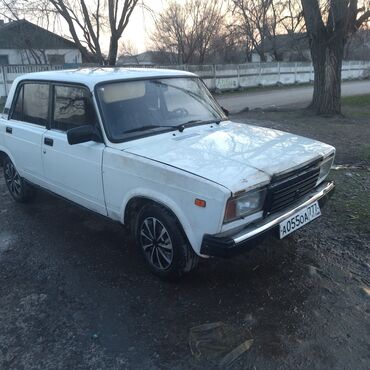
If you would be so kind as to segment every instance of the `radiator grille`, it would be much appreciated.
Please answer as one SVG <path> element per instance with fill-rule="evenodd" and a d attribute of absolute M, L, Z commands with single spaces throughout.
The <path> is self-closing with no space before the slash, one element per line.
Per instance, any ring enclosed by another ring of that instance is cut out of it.
<path fill-rule="evenodd" d="M 302 168 L 280 177 L 276 179 L 273 179 L 268 189 L 264 210 L 265 215 L 277 212 L 290 206 L 310 192 L 315 186 L 319 176 L 320 169 L 317 162 L 308 167 Z"/>

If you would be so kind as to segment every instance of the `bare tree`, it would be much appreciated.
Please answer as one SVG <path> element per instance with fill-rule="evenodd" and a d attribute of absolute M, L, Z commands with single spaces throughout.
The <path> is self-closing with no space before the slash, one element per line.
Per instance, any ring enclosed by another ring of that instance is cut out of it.
<path fill-rule="evenodd" d="M 84 47 L 83 43 L 87 45 L 89 51 L 98 58 L 99 62 L 110 65 L 115 65 L 118 51 L 118 43 L 124 30 L 127 26 L 131 15 L 137 5 L 139 0 L 108 0 L 105 2 L 102 0 L 95 0 L 93 4 L 89 3 L 89 8 L 84 0 L 49 0 L 59 15 L 65 20 L 68 25 L 71 36 L 85 58 L 89 58 Z M 106 24 L 110 36 L 109 49 L 107 58 L 104 57 L 100 43 L 101 41 L 102 28 Z M 83 42 L 80 39 L 79 34 L 83 34 Z"/>
<path fill-rule="evenodd" d="M 309 108 L 320 114 L 339 114 L 341 111 L 341 78 L 342 62 L 346 43 L 349 37 L 354 33 L 366 22 L 370 19 L 370 2 L 366 0 L 360 3 L 356 0 L 328 0 L 324 2 L 317 0 L 301 0 L 303 8 L 305 22 L 308 34 L 312 59 L 315 73 L 313 98 Z"/>
<path fill-rule="evenodd" d="M 231 0 L 231 12 L 236 18 L 241 31 L 245 36 L 246 39 L 252 44 L 253 48 L 258 54 L 262 62 L 266 61 L 266 58 L 264 44 L 266 39 L 276 34 L 277 20 L 277 16 L 274 12 L 273 4 L 273 0 Z"/>
<path fill-rule="evenodd" d="M 154 48 L 165 53 L 169 53 L 176 54 L 178 58 L 178 63 L 182 64 L 195 63 L 203 64 L 208 53 L 213 39 L 217 36 L 219 31 L 222 26 L 224 14 L 222 10 L 223 2 L 220 0 L 206 1 L 208 0 L 186 0 L 183 4 L 170 0 L 167 4 L 166 8 L 155 18 L 155 30 L 151 37 Z"/>
<path fill-rule="evenodd" d="M 42 17 L 48 20 L 62 20 L 67 24 L 70 35 L 85 60 L 93 62 L 98 62 L 102 64 L 115 65 L 117 57 L 119 40 L 128 24 L 133 11 L 139 4 L 139 0 L 2 0 L 6 11 L 13 18 L 22 14 L 27 14 L 33 17 Z M 108 54 L 106 57 L 102 50 L 102 34 L 109 34 L 109 45 Z"/>
<path fill-rule="evenodd" d="M 119 62 L 121 58 L 130 57 L 130 59 L 134 60 L 136 64 L 140 64 L 138 58 L 138 50 L 136 46 L 129 40 L 125 40 L 127 41 L 124 41 L 119 44 L 118 55 L 118 60 Z"/>
<path fill-rule="evenodd" d="M 301 32 L 305 30 L 305 24 L 304 22 L 302 5 L 300 0 L 274 0 L 272 5 L 275 13 L 277 17 L 278 29 L 278 33 L 297 33 Z"/>

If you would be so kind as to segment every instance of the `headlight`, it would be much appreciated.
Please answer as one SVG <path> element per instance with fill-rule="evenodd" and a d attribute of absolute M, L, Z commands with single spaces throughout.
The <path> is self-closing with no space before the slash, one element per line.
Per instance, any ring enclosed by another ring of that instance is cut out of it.
<path fill-rule="evenodd" d="M 322 163 L 321 163 L 319 176 L 316 185 L 318 185 L 325 180 L 324 179 L 328 176 L 326 175 L 328 175 L 334 160 L 334 155 L 328 158 L 324 159 Z"/>
<path fill-rule="evenodd" d="M 237 219 L 251 214 L 261 210 L 263 206 L 266 194 L 266 189 L 261 189 L 263 190 L 252 191 L 236 197 L 229 199 L 226 207 L 224 219 L 224 223 L 232 221 Z"/>

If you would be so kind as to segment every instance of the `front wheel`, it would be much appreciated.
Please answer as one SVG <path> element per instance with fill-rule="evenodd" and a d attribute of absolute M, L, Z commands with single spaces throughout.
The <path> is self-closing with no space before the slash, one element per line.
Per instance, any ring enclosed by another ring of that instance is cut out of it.
<path fill-rule="evenodd" d="M 35 195 L 35 189 L 30 185 L 22 178 L 20 176 L 14 165 L 10 159 L 11 158 L 5 157 L 3 165 L 5 182 L 10 193 L 14 200 L 18 202 L 23 203 L 27 202 L 33 199 Z"/>
<path fill-rule="evenodd" d="M 168 279 L 176 279 L 195 268 L 198 262 L 198 257 L 194 252 L 176 218 L 165 208 L 155 204 L 150 204 L 142 208 L 137 216 L 136 229 L 136 240 L 148 267 L 155 275 Z"/>

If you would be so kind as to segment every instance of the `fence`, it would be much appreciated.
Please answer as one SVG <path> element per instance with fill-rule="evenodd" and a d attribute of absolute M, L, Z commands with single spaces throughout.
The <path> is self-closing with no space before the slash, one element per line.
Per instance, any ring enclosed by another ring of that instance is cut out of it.
<path fill-rule="evenodd" d="M 156 68 L 166 68 L 190 71 L 195 73 L 203 79 L 210 90 L 215 91 L 223 91 L 260 86 L 265 86 L 308 83 L 313 81 L 313 68 L 311 63 L 299 62 L 270 62 L 266 63 L 252 63 L 236 65 L 180 65 L 156 66 Z M 64 68 L 61 66 L 39 65 L 9 65 L 7 66 L 1 66 L 0 87 L 0 96 L 7 96 L 11 85 L 16 77 L 25 73 L 49 70 L 59 70 Z M 370 78 L 370 61 L 344 61 L 342 69 L 342 79 L 345 80 Z M 143 67 L 139 65 L 134 67 Z"/>
<path fill-rule="evenodd" d="M 215 91 L 225 91 L 260 86 L 269 86 L 281 84 L 283 85 L 308 83 L 313 82 L 314 74 L 312 63 L 306 62 L 270 62 L 266 63 L 252 63 L 236 65 L 213 65 L 193 66 L 189 65 L 177 66 L 166 66 L 170 68 L 185 70 L 196 73 L 203 79 L 210 90 Z M 342 68 L 342 80 L 363 79 L 370 77 L 370 61 L 344 61 Z"/>
<path fill-rule="evenodd" d="M 34 72 L 38 72 L 50 70 L 59 70 L 64 68 L 62 66 L 40 65 L 2 65 L 0 69 L 0 96 L 2 97 L 7 96 L 11 86 L 12 82 L 19 76 L 28 73 Z"/>

